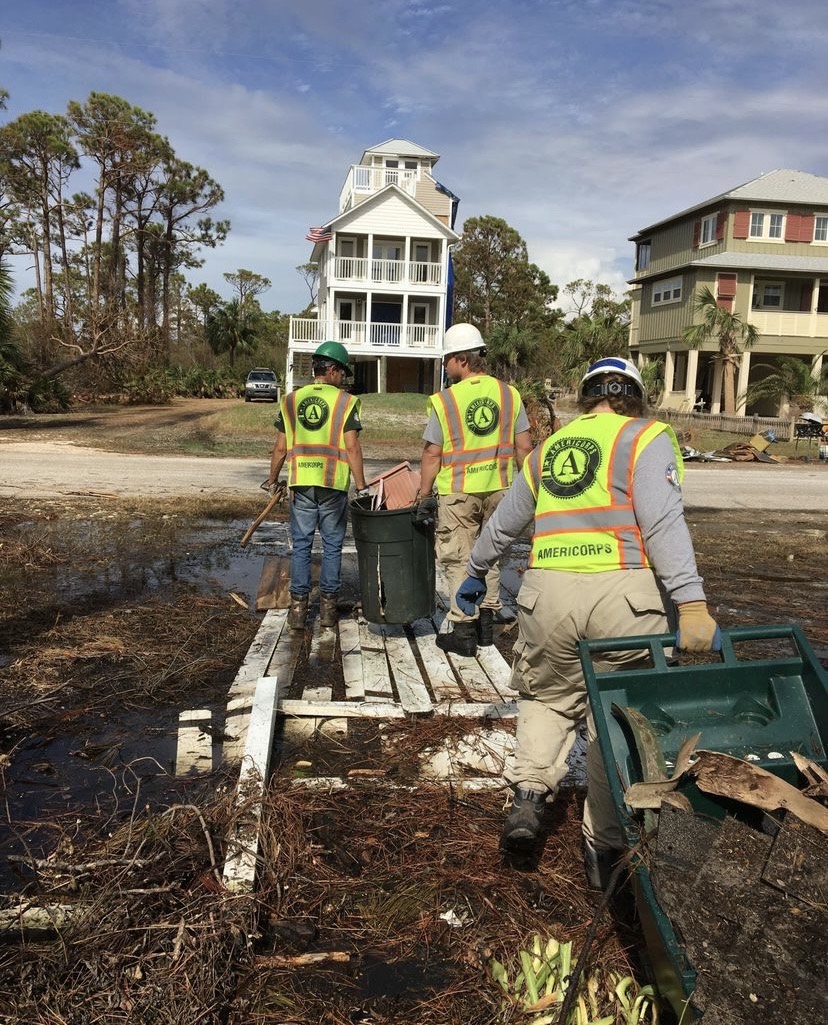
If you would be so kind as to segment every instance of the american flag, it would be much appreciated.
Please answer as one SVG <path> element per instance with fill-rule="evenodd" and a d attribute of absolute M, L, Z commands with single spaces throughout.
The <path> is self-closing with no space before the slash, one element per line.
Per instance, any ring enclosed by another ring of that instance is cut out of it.
<path fill-rule="evenodd" d="M 329 226 L 320 226 L 316 227 L 311 227 L 305 237 L 309 242 L 317 243 L 329 241 L 333 236 Z"/>

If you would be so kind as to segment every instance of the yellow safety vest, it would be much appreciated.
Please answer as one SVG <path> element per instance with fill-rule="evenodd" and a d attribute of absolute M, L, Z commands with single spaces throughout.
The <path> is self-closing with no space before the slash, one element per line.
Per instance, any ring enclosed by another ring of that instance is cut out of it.
<path fill-rule="evenodd" d="M 350 468 L 347 458 L 344 441 L 345 425 L 353 410 L 359 411 L 360 400 L 331 385 L 325 384 L 310 384 L 290 393 L 282 400 L 281 407 L 288 451 L 288 486 L 322 486 L 343 491 L 349 490 Z"/>
<path fill-rule="evenodd" d="M 435 490 L 441 495 L 458 492 L 483 493 L 509 488 L 515 469 L 514 448 L 515 427 L 520 409 L 520 396 L 516 389 L 488 375 L 469 376 L 429 398 L 429 410 L 433 409 L 441 426 L 443 437 L 442 465 L 435 482 Z"/>
<path fill-rule="evenodd" d="M 678 482 L 683 478 L 684 467 L 676 437 L 670 425 L 655 420 L 630 418 L 611 413 L 581 415 L 557 432 L 531 453 L 523 465 L 524 476 L 536 499 L 534 535 L 529 561 L 529 567 L 572 572 L 591 573 L 650 566 L 632 503 L 633 472 L 640 454 L 653 439 L 662 433 L 669 434 L 675 453 Z"/>

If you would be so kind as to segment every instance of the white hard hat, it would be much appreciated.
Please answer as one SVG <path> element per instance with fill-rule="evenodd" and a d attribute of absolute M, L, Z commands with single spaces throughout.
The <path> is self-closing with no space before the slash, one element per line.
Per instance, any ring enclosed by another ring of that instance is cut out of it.
<path fill-rule="evenodd" d="M 613 394 L 603 386 L 597 385 L 592 388 L 587 387 L 589 381 L 607 374 L 621 375 L 628 378 L 636 384 L 640 397 L 644 398 L 646 391 L 644 384 L 638 369 L 630 360 L 619 357 L 606 357 L 591 364 L 582 378 L 579 388 L 580 395 L 598 395 Z"/>
<path fill-rule="evenodd" d="M 468 351 L 485 348 L 485 342 L 476 326 L 466 323 L 458 323 L 451 327 L 445 332 L 443 354 L 447 355 L 458 352 Z"/>

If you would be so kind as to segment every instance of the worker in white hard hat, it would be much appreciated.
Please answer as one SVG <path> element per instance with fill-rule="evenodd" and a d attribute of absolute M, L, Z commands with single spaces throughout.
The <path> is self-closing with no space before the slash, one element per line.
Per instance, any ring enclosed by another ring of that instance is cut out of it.
<path fill-rule="evenodd" d="M 415 515 L 417 522 L 428 523 L 436 519 L 435 552 L 446 577 L 452 597 L 464 579 L 468 558 L 481 530 L 495 510 L 532 447 L 528 418 L 517 389 L 486 373 L 485 344 L 478 328 L 468 323 L 458 323 L 446 330 L 444 345 L 444 367 L 451 386 L 429 397 L 429 419 L 423 437 L 420 498 Z M 436 637 L 441 650 L 467 656 L 475 656 L 478 645 L 493 645 L 494 621 L 501 608 L 499 570 L 492 566 L 480 607 L 464 613 L 453 600 L 446 620 L 452 628 Z"/>
<path fill-rule="evenodd" d="M 517 599 L 519 634 L 514 650 L 512 686 L 519 694 L 516 751 L 504 774 L 515 792 L 501 840 L 506 849 L 534 844 L 542 832 L 545 809 L 567 771 L 567 761 L 580 721 L 586 718 L 588 731 L 587 770 L 588 793 L 584 813 L 585 859 L 589 884 L 604 890 L 623 847 L 623 836 L 616 818 L 590 712 L 578 646 L 580 640 L 667 633 L 678 615 L 678 646 L 691 651 L 708 651 L 719 643 L 718 626 L 709 614 L 683 507 L 681 489 L 683 465 L 676 437 L 668 424 L 645 417 L 646 392 L 638 369 L 627 359 L 612 356 L 593 363 L 579 382 L 579 415 L 533 451 L 473 549 L 467 567 L 468 576 L 455 597 L 460 608 L 469 612 L 486 592 L 486 577 L 500 557 L 531 523 L 534 530 L 529 562 Z M 641 661 L 644 651 L 605 652 L 594 664 L 599 673 Z"/>

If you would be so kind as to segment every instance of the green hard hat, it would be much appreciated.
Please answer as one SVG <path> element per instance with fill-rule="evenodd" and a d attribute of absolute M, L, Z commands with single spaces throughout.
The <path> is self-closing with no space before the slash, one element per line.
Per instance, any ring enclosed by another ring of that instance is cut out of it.
<path fill-rule="evenodd" d="M 334 341 L 326 340 L 319 345 L 314 353 L 314 358 L 322 358 L 331 360 L 342 366 L 348 374 L 351 374 L 351 368 L 349 364 L 349 356 L 347 351 L 341 343 Z"/>

